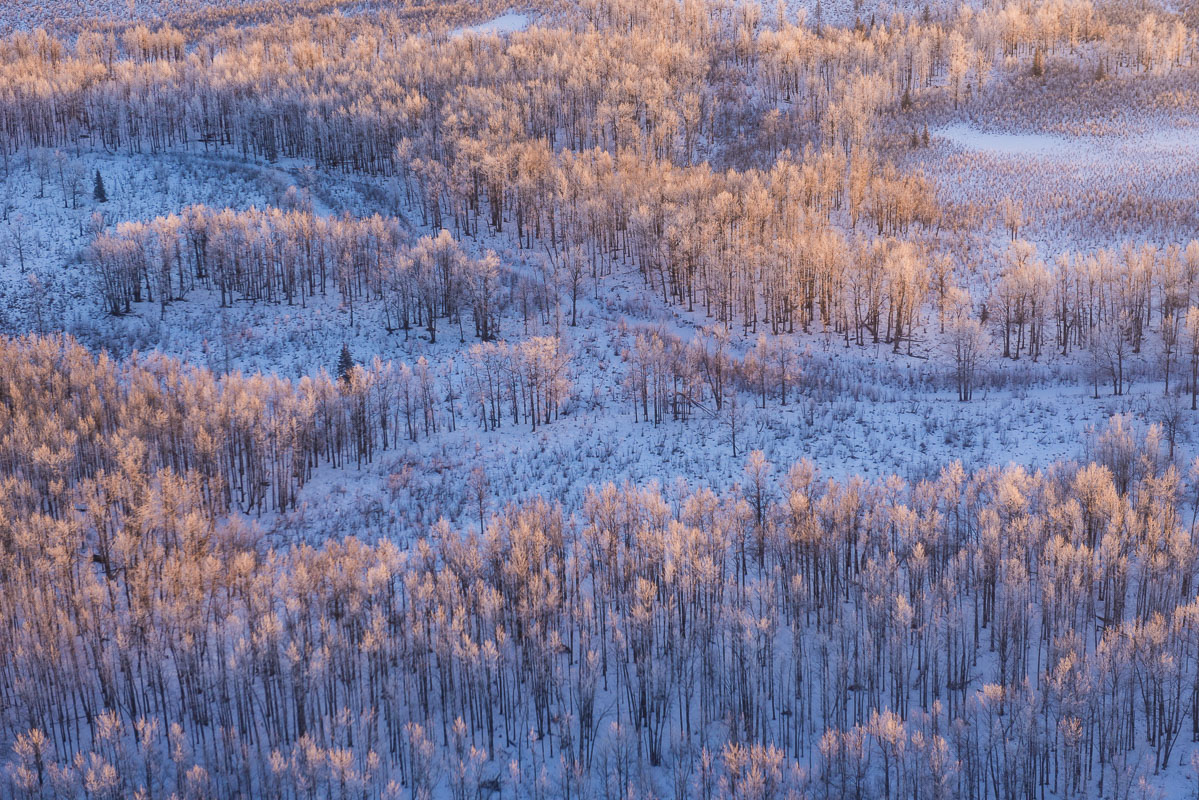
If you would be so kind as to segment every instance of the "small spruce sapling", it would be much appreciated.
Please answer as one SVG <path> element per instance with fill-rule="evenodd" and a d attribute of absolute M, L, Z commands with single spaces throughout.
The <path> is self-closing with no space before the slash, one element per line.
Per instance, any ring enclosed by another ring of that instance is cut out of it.
<path fill-rule="evenodd" d="M 355 362 L 347 344 L 343 343 L 339 357 L 337 368 L 337 376 L 340 381 L 349 384 L 351 373 L 355 365 Z"/>
<path fill-rule="evenodd" d="M 108 199 L 106 189 L 100 172 L 98 169 L 95 174 L 94 183 L 93 197 L 96 202 L 105 203 Z"/>

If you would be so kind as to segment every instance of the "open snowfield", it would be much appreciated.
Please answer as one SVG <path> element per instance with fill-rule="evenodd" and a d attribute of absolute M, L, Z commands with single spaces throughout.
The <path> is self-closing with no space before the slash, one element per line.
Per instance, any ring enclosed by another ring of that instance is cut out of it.
<path fill-rule="evenodd" d="M 1137 7 L 1075 0 L 1050 6 L 795 0 L 774 4 L 618 0 L 408 4 L 376 19 L 387 3 L 62 2 L 0 8 L 0 31 L 171 21 L 187 33 L 185 55 L 161 50 L 152 35 L 64 60 L 18 36 L 0 49 L 0 269 L 0 798 L 591 798 L 1047 800 L 1181 798 L 1199 793 L 1199 216 L 1199 41 L 1191 3 Z"/>
<path fill-rule="evenodd" d="M 977 203 L 997 209 L 1005 198 L 1020 201 L 1029 223 L 1023 235 L 1053 255 L 1056 251 L 1133 241 L 1160 240 L 1185 243 L 1199 224 L 1199 209 L 1192 200 L 1199 189 L 1199 130 L 1188 120 L 1170 120 L 1158 128 L 1124 135 L 1078 136 L 1050 133 L 1001 132 L 960 123 L 934 130 L 935 154 L 920 161 L 936 178 L 948 203 Z"/>
<path fill-rule="evenodd" d="M 1043 157 L 1056 161 L 1063 161 L 1074 167 L 1094 166 L 1101 162 L 1122 161 L 1140 161 L 1147 158 L 1160 158 L 1183 164 L 1195 158 L 1199 150 L 1199 128 L 1192 123 L 1185 125 L 1165 125 L 1145 132 L 1122 136 L 1094 137 L 1071 137 L 1053 134 L 989 132 L 977 129 L 966 123 L 958 123 L 935 131 L 935 135 L 968 151 L 1018 157 Z"/>
<path fill-rule="evenodd" d="M 528 14 L 518 13 L 507 13 L 491 19 L 474 25 L 457 28 L 450 32 L 450 36 L 478 35 L 502 35 L 525 30 L 533 22 Z"/>

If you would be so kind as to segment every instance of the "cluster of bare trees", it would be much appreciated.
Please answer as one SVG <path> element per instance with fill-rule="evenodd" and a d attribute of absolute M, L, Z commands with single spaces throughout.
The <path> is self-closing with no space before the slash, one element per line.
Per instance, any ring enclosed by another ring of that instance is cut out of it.
<path fill-rule="evenodd" d="M 159 301 L 162 309 L 197 288 L 219 293 L 222 308 L 238 300 L 306 305 L 312 298 L 326 295 L 332 287 L 354 321 L 355 308 L 365 299 L 374 302 L 388 331 L 423 326 L 435 342 L 439 321 L 445 319 L 462 327 L 464 309 L 473 315 L 476 336 L 487 342 L 497 337 L 505 289 L 494 253 L 477 260 L 467 256 L 447 231 L 421 238 L 409 247 L 407 235 L 396 218 L 323 217 L 308 211 L 271 209 L 240 212 L 195 207 L 147 222 L 125 222 L 96 234 L 87 254 L 107 310 L 112 314 L 128 313 L 133 303 Z"/>
<path fill-rule="evenodd" d="M 1195 381 L 1189 378 L 1188 311 L 1199 299 L 1199 242 L 1164 247 L 1126 244 L 1122 249 L 1058 254 L 1048 265 L 1027 241 L 1014 239 L 981 303 L 955 287 L 952 261 L 908 241 L 886 237 L 849 243 L 831 227 L 800 227 L 799 242 L 782 239 L 788 227 L 775 227 L 772 209 L 794 209 L 789 190 L 762 187 L 752 171 L 736 196 L 722 190 L 706 220 L 633 224 L 620 246 L 655 261 L 645 280 L 668 300 L 705 305 L 714 318 L 727 324 L 740 312 L 743 329 L 788 333 L 813 327 L 842 334 L 846 343 L 889 342 L 895 352 L 911 344 L 926 312 L 936 310 L 958 373 L 959 396 L 969 400 L 975 372 L 988 356 L 1040 359 L 1047 345 L 1063 356 L 1080 349 L 1118 395 L 1123 389 L 1125 363 L 1144 348 L 1151 335 L 1166 383 L 1181 370 L 1195 395 Z M 407 236 L 394 218 L 324 218 L 304 210 L 222 211 L 196 207 L 151 221 L 124 223 L 97 234 L 87 254 L 110 312 L 123 314 L 135 302 L 158 300 L 163 306 L 197 288 L 218 292 L 223 305 L 237 299 L 304 304 L 334 287 L 351 314 L 366 300 L 389 331 L 422 327 L 435 342 L 441 320 L 456 325 L 465 340 L 464 311 L 473 322 L 475 336 L 487 343 L 498 337 L 501 313 L 512 295 L 534 290 L 534 305 L 548 310 L 562 288 L 571 296 L 571 319 L 588 280 L 598 281 L 615 263 L 576 246 L 552 258 L 541 284 L 502 271 L 494 254 L 471 259 L 447 231 L 406 244 Z M 649 418 L 651 394 L 654 420 L 686 418 L 701 396 L 683 361 L 666 352 L 679 350 L 659 339 L 657 356 L 649 338 L 639 350 L 641 414 Z M 488 377 L 489 425 L 499 424 L 498 408 L 526 407 L 509 393 L 501 404 L 494 387 L 517 385 Z M 781 161 L 772 177 L 787 185 Z M 724 394 L 712 387 L 718 410 Z M 508 359 L 493 347 L 488 358 Z M 674 363 L 667 372 L 649 365 Z M 759 253 L 747 263 L 745 252 Z"/>
<path fill-rule="evenodd" d="M 729 9 L 671 0 L 602 0 L 559 8 L 549 17 L 557 27 L 520 34 L 518 55 L 500 41 L 412 35 L 414 14 L 445 20 L 463 16 L 466 4 L 431 5 L 393 15 L 288 19 L 250 29 L 227 27 L 192 41 L 174 29 L 131 28 L 119 34 L 85 32 L 70 44 L 43 33 L 15 33 L 3 42 L 2 117 L 15 145 L 63 146 L 90 135 L 110 147 L 136 150 L 203 145 L 312 157 L 326 164 L 389 172 L 394 145 L 410 139 L 417 157 L 429 155 L 451 175 L 466 169 L 453 163 L 472 154 L 486 156 L 478 168 L 494 180 L 473 190 L 487 196 L 511 181 L 504 165 L 538 155 L 528 145 L 635 152 L 644 157 L 692 163 L 711 133 L 753 134 L 781 143 L 796 128 L 850 149 L 866 140 L 874 113 L 914 92 L 939 87 L 960 97 L 966 84 L 983 85 L 998 61 L 1042 52 L 1097 53 L 1115 69 L 1179 69 L 1194 60 L 1195 36 L 1181 23 L 1140 16 L 1130 24 L 1081 0 L 1028 7 L 1018 3 L 962 13 L 945 20 L 891 18 L 853 29 L 813 28 L 780 12 L 772 19 L 751 3 Z M 750 127 L 738 119 L 735 93 L 716 90 L 724 82 L 761 90 L 766 103 L 751 114 Z M 341 104 L 342 97 L 372 97 L 373 103 Z"/>
<path fill-rule="evenodd" d="M 1063 356 L 1080 349 L 1087 353 L 1096 383 L 1110 379 L 1114 394 L 1122 394 L 1129 359 L 1148 348 L 1154 355 L 1167 392 L 1179 362 L 1192 370 L 1195 307 L 1199 299 L 1199 239 L 1184 246 L 1125 245 L 1120 250 L 1100 249 L 1090 253 L 1059 253 L 1050 265 L 1037 257 L 1035 246 L 1017 238 L 1006 253 L 986 311 L 994 317 L 994 337 L 1001 342 L 1002 357 L 1016 359 L 1026 355 L 1037 361 L 1047 343 Z M 955 324 L 951 329 L 951 346 L 967 338 L 979 343 L 973 327 Z M 1193 396 L 1197 389 L 1192 378 L 1188 381 Z M 971 352 L 980 349 L 972 343 Z"/>
<path fill-rule="evenodd" d="M 257 528 L 226 509 L 259 484 L 306 471 L 319 459 L 354 459 L 356 414 L 392 440 L 408 433 L 384 368 L 358 369 L 340 387 L 326 381 L 284 391 L 260 377 L 217 381 L 160 359 L 118 365 L 54 339 L 6 341 L 0 351 L 0 576 L 6 588 L 0 607 L 0 735 L 12 744 L 3 778 L 6 795 L 22 798 L 164 796 L 471 796 L 496 790 L 515 796 L 638 796 L 667 784 L 681 797 L 1023 797 L 1035 795 L 1121 797 L 1148 772 L 1185 770 L 1178 756 L 1199 733 L 1199 612 L 1193 598 L 1199 555 L 1179 473 L 1161 453 L 1161 436 L 1118 419 L 1091 441 L 1092 464 L 1061 463 L 1033 475 L 1017 467 L 967 473 L 953 463 L 931 482 L 825 480 L 805 461 L 782 472 L 752 452 L 740 487 L 721 496 L 701 487 L 594 487 L 576 509 L 537 500 L 497 510 L 480 530 L 438 523 L 412 549 L 348 539 L 268 551 Z"/>
<path fill-rule="evenodd" d="M 140 43 L 160 32 L 146 28 L 148 23 L 160 27 L 165 19 L 173 37 L 185 32 L 197 34 L 232 25 L 255 24 L 348 11 L 364 17 L 374 11 L 385 11 L 388 19 L 413 31 L 441 32 L 448 28 L 485 20 L 506 10 L 509 6 L 502 0 L 438 0 L 429 3 L 407 4 L 393 0 L 143 0 L 131 4 L 126 0 L 96 0 L 83 7 L 70 0 L 45 0 L 35 5 L 8 8 L 0 18 L 0 35 L 8 35 L 15 31 L 38 31 L 44 29 L 61 36 L 110 34 L 127 46 Z"/>
<path fill-rule="evenodd" d="M 706 329 L 688 342 L 662 328 L 646 328 L 628 332 L 632 345 L 622 353 L 627 365 L 623 387 L 632 403 L 634 419 L 659 424 L 667 420 L 685 421 L 698 411 L 714 417 L 737 392 L 746 391 L 756 396 L 763 409 L 769 399 L 777 398 L 781 405 L 788 405 L 788 391 L 795 393 L 802 371 L 800 355 L 790 340 L 759 335 L 754 347 L 739 359 L 730 349 L 728 333 L 719 328 Z"/>
<path fill-rule="evenodd" d="M 1091 253 L 1059 253 L 1050 266 L 1037 257 L 1035 246 L 1017 239 L 1007 251 L 992 301 L 1000 322 L 1004 357 L 1018 358 L 1024 355 L 1037 359 L 1046 343 L 1052 343 L 1064 356 L 1074 348 L 1085 347 L 1094 331 L 1119 325 L 1132 350 L 1139 353 L 1151 328 L 1167 329 L 1166 321 L 1180 319 L 1199 297 L 1199 239 L 1184 246 L 1125 245 L 1121 250 L 1099 249 Z"/>
<path fill-rule="evenodd" d="M 498 201 L 513 209 L 519 238 L 535 230 L 568 274 L 572 303 L 590 286 L 595 290 L 618 265 L 638 269 L 646 286 L 667 302 L 702 309 L 717 321 L 755 331 L 763 324 L 776 334 L 815 324 L 843 331 L 861 341 L 865 331 L 894 343 L 905 337 L 923 294 L 916 290 L 924 262 L 912 248 L 902 248 L 889 239 L 916 225 L 931 229 L 938 216 L 930 182 L 920 177 L 902 176 L 890 167 L 873 176 L 865 166 L 852 171 L 846 192 L 846 159 L 832 152 L 801 161 L 784 153 L 769 171 L 713 172 L 708 166 L 678 167 L 664 161 L 645 163 L 598 152 L 546 154 L 546 192 L 515 193 Z M 870 244 L 863 235 L 850 244 L 829 221 L 834 212 L 845 207 L 851 214 L 872 220 L 894 247 Z M 444 220 L 438 191 L 427 203 L 431 221 Z M 449 207 L 470 210 L 477 200 L 451 197 Z M 487 182 L 472 177 L 457 184 L 473 191 Z M 454 226 L 473 231 L 471 220 L 456 215 Z M 863 266 L 854 249 L 870 252 Z M 883 275 L 893 284 L 882 287 Z"/>
<path fill-rule="evenodd" d="M 457 427 L 469 389 L 455 371 L 453 361 L 433 366 L 423 356 L 411 364 L 375 359 L 335 380 L 323 372 L 294 381 L 272 375 L 214 374 L 157 354 L 124 363 L 92 355 L 68 338 L 5 340 L 0 351 L 0 381 L 8 426 L 0 443 L 4 470 L 23 476 L 42 510 L 59 515 L 62 487 L 114 474 L 129 458 L 149 469 L 188 473 L 195 479 L 212 516 L 234 508 L 247 513 L 294 508 L 296 495 L 320 464 L 361 466 L 379 453 Z M 479 421 L 494 427 L 512 402 L 512 419 L 539 426 L 555 419 L 571 393 L 567 349 L 555 338 L 539 338 L 511 347 L 497 344 L 504 385 L 477 390 L 480 405 L 499 398 L 494 416 Z"/>
<path fill-rule="evenodd" d="M 533 430 L 557 418 L 570 394 L 571 385 L 568 372 L 570 353 L 559 337 L 534 337 L 512 344 L 505 342 L 489 342 L 473 345 L 469 352 L 473 398 L 477 406 L 477 413 L 484 430 L 496 430 L 506 417 L 513 424 L 530 423 Z"/>
<path fill-rule="evenodd" d="M 240 212 L 195 206 L 148 222 L 125 222 L 100 232 L 92 242 L 87 258 L 97 276 L 107 309 L 113 314 L 128 313 L 132 303 L 158 301 L 164 306 L 198 288 L 218 292 L 222 308 L 237 299 L 305 305 L 311 297 L 326 294 L 332 283 L 349 305 L 373 287 L 377 296 L 386 269 L 384 265 L 394 263 L 405 236 L 397 220 L 377 216 L 364 220 L 319 217 L 308 211 L 271 209 Z"/>

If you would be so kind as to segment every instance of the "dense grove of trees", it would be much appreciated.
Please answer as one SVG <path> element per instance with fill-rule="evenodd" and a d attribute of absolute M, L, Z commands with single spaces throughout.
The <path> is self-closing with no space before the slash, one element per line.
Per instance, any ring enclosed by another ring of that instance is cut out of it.
<path fill-rule="evenodd" d="M 231 509 L 255 512 L 293 507 L 296 493 L 320 464 L 361 466 L 379 453 L 459 425 L 459 415 L 470 419 L 470 397 L 476 399 L 478 424 L 493 428 L 506 421 L 537 426 L 555 419 L 569 395 L 568 352 L 558 340 L 547 336 L 512 346 L 489 344 L 477 356 L 493 385 L 481 379 L 475 395 L 456 385 L 451 365 L 430 365 L 423 356 L 413 364 L 385 362 L 377 358 L 365 366 L 354 366 L 341 381 L 323 374 L 294 381 L 271 375 L 214 374 L 153 353 L 121 364 L 105 356 L 95 357 L 70 339 L 56 338 L 5 341 L 5 419 L 10 426 L 1 445 L 6 470 L 24 477 L 41 511 L 53 514 L 66 513 L 60 491 L 84 481 L 101 480 L 129 458 L 149 469 L 191 474 L 213 516 Z"/>
<path fill-rule="evenodd" d="M 394 24 L 405 26 L 413 31 L 443 31 L 447 28 L 485 20 L 507 9 L 508 5 L 500 0 L 137 0 L 92 0 L 85 7 L 71 0 L 44 0 L 35 4 L 24 4 L 5 9 L 0 18 L 0 35 L 9 35 L 15 30 L 46 30 L 61 36 L 98 31 L 115 34 L 127 42 L 144 38 L 149 32 L 147 25 L 161 26 L 163 20 L 168 20 L 173 28 L 192 34 L 215 30 L 224 26 L 254 24 L 338 12 L 365 15 L 375 11 L 385 11 Z"/>
<path fill-rule="evenodd" d="M 271 551 L 237 508 L 261 508 L 259 493 L 286 497 L 319 460 L 342 462 L 408 433 L 377 366 L 343 383 L 211 375 L 159 357 L 117 364 L 58 338 L 0 342 L 0 580 L 0 737 L 12 743 L 2 784 L 12 797 L 273 797 L 472 796 L 498 790 L 505 796 L 942 797 L 1123 796 L 1140 776 L 1184 769 L 1178 755 L 1199 736 L 1199 610 L 1194 601 L 1197 555 L 1191 507 L 1155 428 L 1140 432 L 1120 417 L 1092 439 L 1090 464 L 1061 463 L 1034 474 L 1015 467 L 967 473 L 952 463 L 932 482 L 825 480 L 809 462 L 777 467 L 751 452 L 740 487 L 722 496 L 702 487 L 596 486 L 577 509 L 540 500 L 494 509 L 482 529 L 435 525 L 412 549 L 348 539 Z"/>
<path fill-rule="evenodd" d="M 928 178 L 898 171 L 879 150 L 878 120 L 918 96 L 977 93 L 999 67 L 1045 51 L 1058 58 L 1099 59 L 1110 73 L 1194 72 L 1195 35 L 1184 27 L 1146 17 L 1135 24 L 1083 2 L 1007 6 L 936 19 L 889 19 L 850 29 L 814 27 L 785 13 L 687 2 L 596 0 L 546 12 L 551 25 L 505 38 L 410 36 L 408 17 L 296 19 L 245 29 L 225 28 L 192 42 L 173 28 L 81 34 L 72 46 L 43 34 L 16 34 L 0 43 L 0 151 L 11 170 L 22 152 L 52 175 L 51 147 L 99 146 L 116 151 L 210 150 L 312 159 L 321 166 L 395 177 L 397 201 L 417 208 L 425 224 L 464 237 L 486 232 L 547 251 L 556 285 L 569 291 L 573 325 L 579 297 L 599 287 L 617 269 L 636 268 L 647 287 L 669 302 L 747 332 L 833 331 L 850 343 L 885 343 L 909 351 L 934 310 L 943 329 L 950 290 L 967 288 L 973 296 L 953 313 L 986 324 L 995 355 L 1038 359 L 1046 349 L 1095 351 L 1117 393 L 1122 387 L 1110 349 L 1139 352 L 1147 331 L 1162 329 L 1195 301 L 1199 244 L 1129 246 L 1120 252 L 1054 254 L 1044 262 L 1020 240 L 1021 209 L 1004 214 L 1015 241 L 994 279 L 981 288 L 975 278 L 995 268 L 941 253 L 931 236 L 946 222 Z M 239 299 L 304 303 L 333 284 L 353 314 L 362 299 L 374 300 L 388 329 L 421 326 L 435 339 L 441 321 L 459 325 L 469 309 L 481 340 L 496 338 L 499 270 L 464 257 L 446 234 L 408 249 L 394 220 L 322 220 L 302 211 L 224 212 L 192 209 L 151 223 L 127 223 L 99 235 L 91 252 L 108 310 L 120 314 L 142 299 L 168 303 L 198 286 L 219 291 L 222 304 Z"/>
<path fill-rule="evenodd" d="M 884 236 L 847 253 L 845 241 L 829 229 L 795 249 L 780 246 L 781 230 L 766 234 L 772 250 L 761 255 L 752 274 L 729 247 L 721 300 L 713 304 L 710 286 L 698 295 L 727 332 L 731 318 L 741 311 L 744 331 L 759 330 L 759 293 L 765 301 L 761 329 L 777 334 L 812 328 L 843 334 L 845 343 L 890 342 L 897 353 L 905 342 L 910 353 L 915 328 L 935 312 L 953 362 L 960 399 L 968 401 L 979 365 L 989 356 L 1040 359 L 1047 347 L 1064 356 L 1080 350 L 1088 354 L 1096 383 L 1110 381 L 1114 394 L 1123 393 L 1125 362 L 1152 337 L 1168 392 L 1171 370 L 1194 359 L 1183 342 L 1199 295 L 1199 240 L 1162 249 L 1148 244 L 1084 253 L 1060 253 L 1048 265 L 1027 241 L 1014 238 L 978 314 L 969 294 L 952 283 L 951 262 L 943 256 L 932 257 L 910 242 Z M 500 313 L 519 294 L 527 323 L 532 305 L 546 316 L 564 291 L 570 297 L 572 323 L 579 293 L 585 290 L 586 256 L 575 249 L 547 262 L 540 281 L 501 268 L 494 254 L 470 259 L 447 230 L 408 244 L 408 235 L 393 218 L 324 218 L 307 210 L 221 211 L 196 207 L 150 221 L 124 223 L 97 233 L 87 255 L 108 312 L 128 313 L 133 303 L 159 301 L 162 308 L 198 288 L 218 293 L 221 306 L 240 300 L 301 304 L 334 290 L 352 319 L 364 301 L 388 331 L 422 328 L 435 343 L 441 320 L 456 326 L 463 339 L 468 316 L 477 338 L 489 343 L 500 335 Z M 640 400 L 640 416 L 650 419 L 649 398 L 654 396 L 653 420 L 685 419 L 700 398 L 679 342 L 639 338 L 629 388 Z M 780 372 L 780 395 L 785 402 L 790 342 L 762 336 L 754 349 L 763 401 L 767 371 Z M 660 277 L 663 299 L 695 303 L 694 283 L 683 287 L 687 260 L 667 250 Z M 518 405 L 510 391 L 500 403 L 499 382 L 486 367 L 487 418 L 497 425 L 501 405 Z M 676 235 L 679 245 L 694 250 L 720 238 L 696 240 L 694 224 Z M 725 390 L 707 371 L 707 384 L 718 410 Z M 507 349 L 492 347 L 474 362 L 485 364 Z M 1184 368 L 1192 395 L 1199 388 Z"/>
<path fill-rule="evenodd" d="M 408 235 L 395 218 L 325 218 L 306 210 L 218 211 L 198 206 L 147 222 L 125 222 L 98 233 L 85 256 L 94 273 L 107 310 L 113 314 L 128 313 L 134 303 L 159 301 L 163 307 L 199 288 L 217 293 L 222 308 L 236 300 L 306 306 L 310 299 L 333 292 L 349 310 L 352 325 L 355 306 L 365 300 L 373 301 L 388 332 L 423 326 L 435 343 L 439 320 L 447 319 L 461 328 L 464 309 L 472 313 L 477 337 L 491 341 L 498 334 L 498 315 L 510 286 L 503 286 L 495 255 L 470 259 L 446 230 L 407 245 Z M 538 307 L 545 305 L 545 297 L 534 298 Z"/>
<path fill-rule="evenodd" d="M 107 308 L 112 314 L 129 313 L 132 303 L 180 300 L 197 287 L 218 292 L 222 307 L 239 298 L 253 302 L 305 303 L 312 296 L 325 295 L 332 285 L 339 291 L 342 301 L 351 305 L 373 286 L 378 297 L 389 270 L 399 259 L 400 243 L 406 238 L 395 219 L 329 220 L 305 211 L 215 211 L 200 206 L 145 223 L 128 221 L 98 235 L 87 257 L 97 275 Z"/>

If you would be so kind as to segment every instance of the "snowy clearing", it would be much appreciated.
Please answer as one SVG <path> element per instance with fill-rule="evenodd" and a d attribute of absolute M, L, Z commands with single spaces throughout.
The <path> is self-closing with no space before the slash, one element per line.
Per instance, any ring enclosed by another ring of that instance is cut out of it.
<path fill-rule="evenodd" d="M 532 17 L 525 13 L 510 12 L 490 20 L 470 26 L 456 28 L 450 32 L 451 38 L 472 35 L 480 36 L 489 35 L 505 35 L 526 30 L 532 23 Z"/>
<path fill-rule="evenodd" d="M 1199 128 L 1192 124 L 1180 124 L 1122 136 L 1068 136 L 1057 134 L 984 131 L 962 122 L 933 130 L 933 136 L 969 151 L 1017 157 L 1040 157 L 1090 166 L 1098 166 L 1116 159 L 1126 160 L 1143 156 L 1168 159 L 1176 163 L 1194 160 L 1199 154 Z"/>
<path fill-rule="evenodd" d="M 1047 134 L 996 133 L 980 131 L 965 123 L 958 123 L 934 131 L 934 135 L 969 150 L 1016 156 L 1046 156 L 1058 159 L 1072 157 L 1084 159 L 1095 157 L 1094 144 L 1088 141 L 1073 141 L 1065 137 Z"/>

